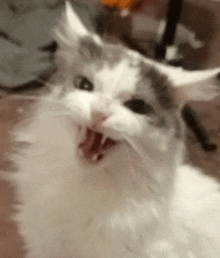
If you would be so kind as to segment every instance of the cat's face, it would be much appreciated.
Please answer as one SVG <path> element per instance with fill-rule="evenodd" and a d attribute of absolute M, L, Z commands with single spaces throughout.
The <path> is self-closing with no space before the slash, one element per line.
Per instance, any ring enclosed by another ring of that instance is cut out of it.
<path fill-rule="evenodd" d="M 174 125 L 170 120 L 169 114 L 173 113 L 174 107 L 172 89 L 166 79 L 162 76 L 153 68 L 143 63 L 141 56 L 134 55 L 127 53 L 125 49 L 114 46 L 103 45 L 102 47 L 96 45 L 92 38 L 82 38 L 84 44 L 80 44 L 79 49 L 80 49 L 78 58 L 72 58 L 72 64 L 68 66 L 68 70 L 67 79 L 63 88 L 63 100 L 66 106 L 73 111 L 75 121 L 83 132 L 87 131 L 87 136 L 81 141 L 81 149 L 84 156 L 95 160 L 101 158 L 108 147 L 113 146 L 117 143 L 127 138 L 142 138 L 147 137 L 152 139 L 156 137 L 160 139 L 157 143 L 159 147 L 162 140 Z M 83 56 L 85 52 L 88 56 Z M 95 133 L 96 131 L 103 134 Z"/>
<path fill-rule="evenodd" d="M 162 74 L 155 66 L 146 62 L 146 58 L 121 46 L 108 44 L 103 42 L 96 36 L 89 34 L 79 20 L 69 4 L 67 4 L 67 18 L 68 22 L 61 31 L 60 38 L 61 43 L 58 62 L 62 80 L 61 101 L 72 111 L 74 121 L 78 129 L 78 152 L 85 158 L 90 161 L 97 161 L 103 158 L 108 152 L 119 144 L 124 141 L 134 141 L 145 142 L 150 145 L 159 152 L 169 150 L 169 142 L 176 137 L 180 137 L 180 121 L 178 117 L 180 111 L 177 107 L 175 98 L 176 94 L 175 88 L 169 83 L 167 76 Z"/>

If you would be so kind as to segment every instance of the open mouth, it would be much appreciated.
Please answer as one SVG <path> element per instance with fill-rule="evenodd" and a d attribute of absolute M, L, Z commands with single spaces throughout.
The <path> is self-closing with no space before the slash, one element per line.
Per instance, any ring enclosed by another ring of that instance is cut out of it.
<path fill-rule="evenodd" d="M 88 128 L 86 128 L 85 138 L 80 143 L 78 147 L 79 151 L 79 155 L 82 156 L 89 161 L 93 162 L 97 162 L 101 160 L 109 149 L 110 149 L 118 143 L 114 140 L 104 136 L 102 133 L 94 131 Z"/>

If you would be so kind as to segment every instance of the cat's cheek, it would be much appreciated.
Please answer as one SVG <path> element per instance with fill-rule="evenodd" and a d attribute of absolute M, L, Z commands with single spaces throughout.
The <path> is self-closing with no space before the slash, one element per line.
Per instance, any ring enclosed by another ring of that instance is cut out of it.
<path fill-rule="evenodd" d="M 151 126 L 149 125 L 148 129 L 145 134 L 148 139 L 148 141 L 152 142 L 153 146 L 155 146 L 160 152 L 164 152 L 168 150 L 170 142 L 173 140 L 174 134 L 173 130 L 170 130 L 169 133 L 166 129 L 162 130 L 157 128 L 158 127 Z"/>
<path fill-rule="evenodd" d="M 81 105 L 77 105 L 77 103 L 74 104 L 76 105 L 72 105 L 70 109 L 71 110 L 71 114 L 73 121 L 79 125 L 86 126 L 88 126 L 90 119 L 90 108 L 88 107 L 81 107 Z M 69 108 L 68 104 L 67 107 Z"/>
<path fill-rule="evenodd" d="M 122 116 L 113 116 L 105 121 L 103 124 L 103 129 L 104 127 L 105 131 L 111 132 L 118 136 L 118 138 L 126 138 L 126 136 L 141 136 L 142 134 L 142 121 L 141 121 L 133 116 L 129 114 L 125 114 Z M 116 139 L 115 136 L 114 139 Z"/>
<path fill-rule="evenodd" d="M 87 126 L 88 125 L 91 118 L 91 107 L 90 103 L 91 101 L 91 97 L 87 95 L 90 95 L 88 94 L 78 94 L 72 93 L 64 99 L 64 105 L 71 111 L 72 115 L 74 121 L 80 123 L 78 124 L 83 125 Z"/>

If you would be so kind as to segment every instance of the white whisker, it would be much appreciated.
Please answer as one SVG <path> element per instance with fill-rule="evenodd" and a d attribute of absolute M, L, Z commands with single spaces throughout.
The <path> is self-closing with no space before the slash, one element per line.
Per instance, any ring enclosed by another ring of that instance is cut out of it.
<path fill-rule="evenodd" d="M 132 154 L 128 151 L 127 147 L 125 150 L 127 155 L 126 156 L 126 160 L 128 163 L 129 165 L 130 163 L 130 168 L 129 172 L 130 170 L 130 174 L 134 180 L 135 178 L 136 171 L 134 167 L 134 166 L 131 161 L 132 159 Z"/>
<path fill-rule="evenodd" d="M 129 137 L 125 136 L 124 137 L 124 138 L 127 142 L 136 152 L 140 157 L 148 162 L 149 161 L 149 157 L 147 156 L 145 152 L 141 147 L 136 145 Z"/>

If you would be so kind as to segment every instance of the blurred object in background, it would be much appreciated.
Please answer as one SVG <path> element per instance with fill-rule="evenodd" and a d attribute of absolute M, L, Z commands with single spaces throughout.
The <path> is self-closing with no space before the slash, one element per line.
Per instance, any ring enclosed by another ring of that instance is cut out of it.
<path fill-rule="evenodd" d="M 54 68 L 53 59 L 53 54 L 56 49 L 56 44 L 53 40 L 50 32 L 55 25 L 63 7 L 64 0 L 0 0 L 0 45 L 4 51 L 0 56 L 0 86 L 8 88 L 20 87 L 30 82 L 34 79 L 38 80 L 42 78 L 47 78 Z M 168 0 L 122 1 L 118 1 L 120 8 L 129 7 L 131 14 L 125 18 L 120 26 L 117 15 L 112 16 L 110 11 L 103 11 L 103 6 L 102 1 L 109 5 L 109 0 L 81 0 L 79 1 L 72 1 L 76 9 L 86 26 L 91 30 L 96 30 L 96 24 L 95 19 L 99 20 L 99 32 L 105 30 L 107 35 L 108 30 L 117 31 L 117 34 L 123 36 L 129 47 L 137 49 L 143 54 L 154 59 L 155 47 L 162 34 L 167 8 Z M 212 1 L 202 0 L 184 0 L 182 16 L 178 25 L 175 41 L 180 55 L 184 61 L 183 64 L 184 68 L 194 70 L 217 66 L 220 62 L 220 32 L 219 34 L 220 19 L 218 15 L 220 12 L 220 3 Z M 198 43 L 199 48 L 195 48 L 194 42 Z"/>
<path fill-rule="evenodd" d="M 51 33 L 51 31 L 57 19 L 60 15 L 62 0 L 39 1 L 19 0 L 1 0 L 0 11 L 0 45 L 1 49 L 0 62 L 0 85 L 1 89 L 11 89 L 25 85 L 35 80 L 42 80 L 42 78 L 47 78 L 55 68 L 52 61 L 55 48 Z M 43 86 L 43 80 L 40 85 Z"/>
<path fill-rule="evenodd" d="M 143 54 L 151 58 L 155 58 L 155 49 L 161 38 L 165 29 L 166 23 L 166 19 L 167 5 L 176 1 L 168 1 L 167 0 L 165 4 L 164 1 L 154 0 L 130 1 L 102 0 L 102 3 L 109 8 L 113 10 L 118 10 L 118 12 L 124 9 L 128 9 L 131 17 L 126 20 L 127 26 L 131 26 L 132 30 L 129 30 L 129 34 L 125 36 L 127 43 L 129 40 L 129 45 L 130 47 L 134 46 Z M 183 60 L 185 55 L 182 50 L 182 46 L 188 46 L 192 49 L 199 49 L 203 47 L 203 42 L 197 38 L 196 31 L 191 30 L 190 28 L 178 23 L 176 32 L 175 39 L 173 46 L 176 53 L 177 58 L 181 57 Z M 102 20 L 102 26 L 104 27 L 108 21 L 112 18 L 111 24 L 112 30 L 114 30 L 113 27 L 117 27 L 118 32 L 120 25 L 117 19 L 113 18 L 113 15 L 110 13 L 107 18 Z M 175 52 L 173 56 L 169 57 L 172 50 L 173 49 L 169 49 L 168 54 L 168 58 L 175 59 Z M 123 30 L 120 32 L 125 35 L 128 30 L 124 30 L 125 26 L 123 24 Z M 193 69 L 192 65 L 189 67 L 184 67 L 188 69 Z M 182 9 L 184 13 L 184 4 Z M 173 22 L 171 20 L 170 28 Z M 169 28 L 170 33 L 172 33 L 171 29 Z M 172 9 L 170 10 L 175 14 Z M 109 23 L 107 27 L 110 27 Z"/>
<path fill-rule="evenodd" d="M 156 6 L 159 2 L 159 0 L 101 0 L 102 4 L 109 8 L 114 8 L 120 10 L 129 10 L 132 12 L 138 11 L 144 9 L 145 9 L 146 6 L 152 5 Z"/>

